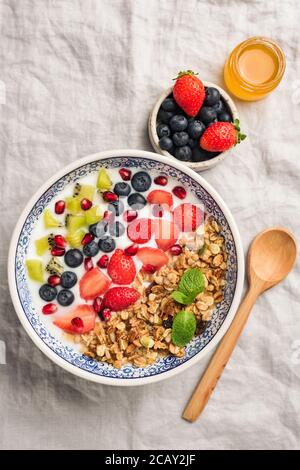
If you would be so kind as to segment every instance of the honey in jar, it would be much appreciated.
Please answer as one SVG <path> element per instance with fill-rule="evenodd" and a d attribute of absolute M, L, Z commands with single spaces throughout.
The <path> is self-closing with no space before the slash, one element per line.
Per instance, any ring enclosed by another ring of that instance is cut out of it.
<path fill-rule="evenodd" d="M 226 62 L 224 69 L 224 78 L 226 85 L 231 93 L 242 100 L 253 101 L 262 99 L 278 86 L 283 76 L 285 69 L 285 57 L 281 48 L 272 40 L 262 37 L 255 37 L 247 40 L 238 45 L 231 53 Z"/>

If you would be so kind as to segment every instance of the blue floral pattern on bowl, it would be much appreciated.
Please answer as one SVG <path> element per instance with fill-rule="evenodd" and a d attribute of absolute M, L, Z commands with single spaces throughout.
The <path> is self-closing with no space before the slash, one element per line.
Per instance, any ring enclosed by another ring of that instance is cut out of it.
<path fill-rule="evenodd" d="M 128 157 L 124 156 L 101 159 L 90 162 L 70 172 L 55 182 L 39 199 L 32 208 L 23 225 L 18 242 L 15 260 L 15 272 L 18 295 L 24 312 L 28 321 L 35 332 L 44 343 L 57 355 L 68 363 L 89 373 L 108 378 L 129 379 L 149 377 L 164 373 L 171 370 L 188 361 L 206 347 L 216 334 L 222 325 L 228 313 L 234 297 L 236 287 L 238 266 L 236 248 L 232 232 L 224 214 L 219 206 L 210 194 L 195 180 L 190 176 L 182 171 L 159 161 L 137 157 Z M 98 171 L 100 167 L 111 168 L 119 168 L 124 167 L 158 171 L 175 178 L 189 190 L 195 194 L 204 205 L 207 212 L 215 218 L 222 227 L 222 234 L 225 238 L 225 244 L 228 255 L 228 267 L 226 275 L 227 284 L 224 289 L 224 300 L 217 306 L 205 331 L 188 344 L 185 356 L 181 358 L 170 356 L 161 358 L 151 365 L 144 368 L 137 368 L 131 365 L 125 365 L 119 370 L 106 363 L 101 363 L 89 358 L 68 346 L 64 345 L 59 338 L 49 333 L 43 322 L 41 317 L 33 306 L 31 295 L 27 281 L 25 267 L 25 261 L 31 234 L 38 219 L 55 196 L 69 184 L 75 182 L 84 176 Z"/>

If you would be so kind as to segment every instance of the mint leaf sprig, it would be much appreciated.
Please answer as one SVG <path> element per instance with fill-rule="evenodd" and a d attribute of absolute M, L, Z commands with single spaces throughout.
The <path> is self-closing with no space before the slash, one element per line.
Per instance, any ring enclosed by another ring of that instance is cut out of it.
<path fill-rule="evenodd" d="M 196 320 L 195 315 L 191 312 L 183 310 L 177 313 L 174 319 L 172 327 L 172 342 L 176 345 L 180 347 L 184 347 L 188 343 L 191 341 L 194 336 L 196 329 Z"/>
<path fill-rule="evenodd" d="M 203 292 L 205 286 L 205 282 L 204 275 L 200 269 L 196 268 L 191 268 L 184 273 L 180 281 L 178 286 L 178 290 L 173 291 L 172 297 L 175 301 L 184 305 L 188 305 L 192 304 L 195 298 L 199 293 Z"/>

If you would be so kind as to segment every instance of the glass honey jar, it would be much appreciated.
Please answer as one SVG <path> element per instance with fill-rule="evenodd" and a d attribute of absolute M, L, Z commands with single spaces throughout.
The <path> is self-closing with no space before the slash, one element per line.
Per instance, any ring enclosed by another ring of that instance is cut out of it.
<path fill-rule="evenodd" d="M 284 54 L 281 48 L 272 40 L 262 37 L 253 37 L 243 42 L 236 46 L 229 56 L 224 67 L 224 78 L 226 85 L 230 92 L 238 98 L 248 101 L 254 101 L 259 100 L 265 97 L 278 86 L 284 74 L 286 63 Z"/>

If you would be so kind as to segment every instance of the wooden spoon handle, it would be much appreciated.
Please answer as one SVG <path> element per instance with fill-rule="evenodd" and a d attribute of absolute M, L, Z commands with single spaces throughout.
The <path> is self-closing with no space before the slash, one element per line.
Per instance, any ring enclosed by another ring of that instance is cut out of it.
<path fill-rule="evenodd" d="M 212 358 L 208 366 L 183 413 L 183 418 L 193 423 L 199 416 L 209 399 L 228 361 L 237 342 L 250 313 L 251 309 L 257 298 L 258 292 L 254 289 L 250 289 L 246 295 L 236 314 L 234 319 L 230 327 L 224 336 Z"/>

